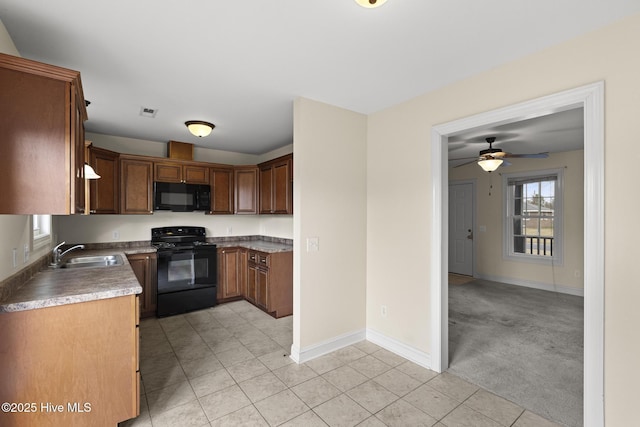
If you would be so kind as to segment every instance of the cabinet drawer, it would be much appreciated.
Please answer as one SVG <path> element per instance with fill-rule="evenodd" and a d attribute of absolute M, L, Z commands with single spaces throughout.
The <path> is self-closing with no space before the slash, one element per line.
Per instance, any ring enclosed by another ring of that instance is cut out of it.
<path fill-rule="evenodd" d="M 258 255 L 256 252 L 250 251 L 248 253 L 248 260 L 249 262 L 258 263 Z"/>
<path fill-rule="evenodd" d="M 258 254 L 258 259 L 257 263 L 262 266 L 269 267 L 269 256 L 267 255 L 262 254 Z"/>

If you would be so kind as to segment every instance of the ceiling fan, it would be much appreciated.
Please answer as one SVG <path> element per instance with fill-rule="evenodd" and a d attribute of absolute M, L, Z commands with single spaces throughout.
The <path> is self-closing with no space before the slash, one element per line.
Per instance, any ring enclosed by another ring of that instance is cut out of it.
<path fill-rule="evenodd" d="M 484 170 L 488 172 L 494 171 L 502 164 L 508 165 L 511 164 L 503 159 L 510 158 L 547 158 L 549 153 L 525 154 L 514 154 L 506 152 L 499 148 L 493 148 L 492 145 L 495 141 L 497 137 L 488 137 L 484 139 L 489 145 L 489 149 L 481 150 L 478 157 L 474 157 L 453 159 L 449 159 L 450 161 L 459 160 L 471 160 L 454 167 L 463 166 L 477 161 L 478 165 Z"/>

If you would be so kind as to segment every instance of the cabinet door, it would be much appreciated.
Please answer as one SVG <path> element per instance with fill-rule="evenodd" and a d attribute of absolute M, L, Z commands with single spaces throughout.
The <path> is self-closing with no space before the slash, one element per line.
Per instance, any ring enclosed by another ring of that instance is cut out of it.
<path fill-rule="evenodd" d="M 199 184 L 209 184 L 209 168 L 200 166 L 190 165 L 183 165 L 183 177 L 184 181 L 188 183 Z"/>
<path fill-rule="evenodd" d="M 269 294 L 268 296 L 269 288 L 269 270 L 261 268 L 256 268 L 256 301 L 257 305 L 265 309 L 265 310 L 269 310 Z"/>
<path fill-rule="evenodd" d="M 273 193 L 272 198 L 272 212 L 280 214 L 292 214 L 292 208 L 291 197 L 292 191 L 290 177 L 290 161 L 288 160 L 276 164 L 273 166 L 272 189 Z"/>
<path fill-rule="evenodd" d="M 234 168 L 235 198 L 235 214 L 258 214 L 257 197 L 258 171 L 257 167 L 249 166 L 251 167 L 244 166 L 246 167 L 238 167 Z"/>
<path fill-rule="evenodd" d="M 259 202 L 260 214 L 293 214 L 293 209 L 292 196 L 293 190 L 292 171 L 293 155 L 287 155 L 258 165 L 260 172 Z"/>
<path fill-rule="evenodd" d="M 89 163 L 101 178 L 93 180 L 89 180 L 90 192 L 90 214 L 117 214 L 119 211 L 118 204 L 119 200 L 118 183 L 119 175 L 118 160 L 119 156 L 118 153 L 92 146 L 89 149 Z"/>
<path fill-rule="evenodd" d="M 233 214 L 234 207 L 233 200 L 234 202 L 233 168 L 210 168 L 210 183 L 212 196 L 211 199 L 211 214 Z"/>
<path fill-rule="evenodd" d="M 241 265 L 240 248 L 219 248 L 218 253 L 218 299 L 224 299 L 242 296 L 243 292 L 241 285 Z"/>
<path fill-rule="evenodd" d="M 120 213 L 125 214 L 153 214 L 153 163 L 149 161 L 125 158 L 121 158 L 120 163 L 121 180 L 120 195 Z"/>
<path fill-rule="evenodd" d="M 85 134 L 80 103 L 84 104 L 84 100 L 79 98 L 75 86 L 71 86 L 72 91 L 71 95 L 74 102 L 72 102 L 74 118 L 72 132 L 72 142 L 71 165 L 74 171 L 72 183 L 72 191 L 73 199 L 72 206 L 75 210 L 71 213 L 85 213 L 85 184 L 84 173 L 85 153 Z"/>
<path fill-rule="evenodd" d="M 84 134 L 83 121 L 87 119 L 78 72 L 0 53 L 0 149 L 2 193 L 0 200 L 0 214 L 61 214 L 80 213 L 84 211 Z"/>
<path fill-rule="evenodd" d="M 157 262 L 155 254 L 132 254 L 127 256 L 129 262 L 131 267 L 143 290 L 142 294 L 139 296 L 140 304 L 140 318 L 155 316 L 156 310 L 157 275 Z"/>
<path fill-rule="evenodd" d="M 257 277 L 258 267 L 249 263 L 247 270 L 247 287 L 245 296 L 251 303 L 256 303 L 257 281 Z"/>
<path fill-rule="evenodd" d="M 270 166 L 265 168 L 264 167 L 260 169 L 260 193 L 259 197 L 260 209 L 260 214 L 268 214 L 273 213 L 273 175 L 274 169 Z"/>
<path fill-rule="evenodd" d="M 182 165 L 177 163 L 163 162 L 154 162 L 154 175 L 156 181 L 165 182 L 174 182 L 179 183 L 183 181 L 182 170 Z"/>

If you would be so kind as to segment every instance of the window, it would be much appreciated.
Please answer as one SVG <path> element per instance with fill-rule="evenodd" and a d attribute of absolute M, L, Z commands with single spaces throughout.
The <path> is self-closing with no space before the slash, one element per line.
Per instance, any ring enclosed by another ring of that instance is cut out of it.
<path fill-rule="evenodd" d="M 561 263 L 562 259 L 562 169 L 516 174 L 504 174 L 505 214 L 504 220 L 505 230 L 504 252 L 506 259 Z"/>
<path fill-rule="evenodd" d="M 51 215 L 32 215 L 33 233 L 33 249 L 36 249 L 46 245 L 50 244 L 51 240 Z"/>

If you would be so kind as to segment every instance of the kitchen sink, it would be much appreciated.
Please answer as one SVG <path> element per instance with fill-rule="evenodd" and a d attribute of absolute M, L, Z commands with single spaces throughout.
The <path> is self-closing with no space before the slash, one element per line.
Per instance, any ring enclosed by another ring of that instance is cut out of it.
<path fill-rule="evenodd" d="M 117 266 L 125 264 L 124 263 L 121 255 L 105 255 L 101 256 L 83 256 L 71 258 L 66 261 L 62 266 L 62 268 L 83 268 L 102 267 Z"/>

